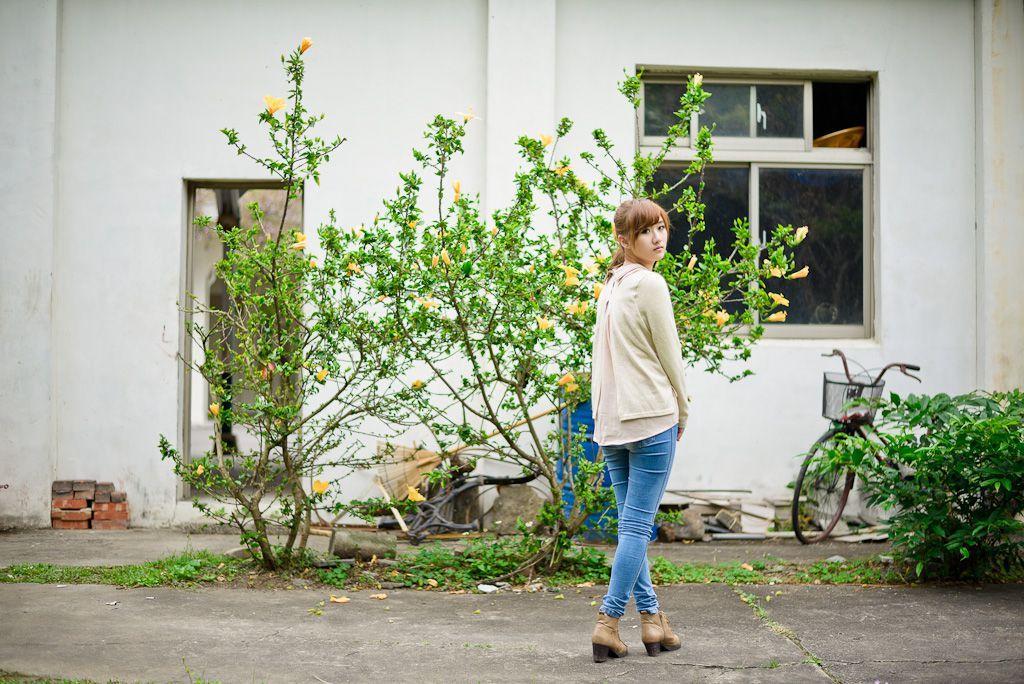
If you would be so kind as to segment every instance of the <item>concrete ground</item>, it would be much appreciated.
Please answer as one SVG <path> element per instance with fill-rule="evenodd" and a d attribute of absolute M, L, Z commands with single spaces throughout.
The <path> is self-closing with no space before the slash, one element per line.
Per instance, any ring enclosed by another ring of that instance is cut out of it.
<path fill-rule="evenodd" d="M 335 592 L 352 598 L 347 604 L 329 603 L 329 593 L 313 589 L 267 591 L 228 588 L 120 590 L 110 586 L 0 584 L 0 672 L 120 681 L 185 682 L 192 676 L 223 682 L 530 681 L 582 681 L 631 680 L 731 682 L 1020 682 L 1024 669 L 1024 585 L 898 587 L 685 585 L 659 588 L 659 595 L 683 641 L 682 649 L 650 659 L 642 648 L 636 614 L 627 614 L 621 625 L 630 656 L 600 664 L 590 662 L 589 636 L 603 587 L 568 589 L 561 593 L 462 595 L 408 590 L 388 591 L 386 600 L 372 598 L 373 591 Z M 186 547 L 184 535 L 167 531 L 139 530 L 128 534 L 36 532 L 0 535 L 0 566 L 16 562 L 43 562 L 113 564 L 159 557 Z M 720 543 L 718 559 L 758 558 L 764 552 L 748 544 Z M 192 548 L 228 548 L 235 539 L 191 536 Z M 711 545 L 671 545 L 673 553 L 704 560 Z M 745 591 L 760 597 L 767 616 L 762 619 L 740 596 Z M 780 557 L 807 552 L 772 543 L 770 552 Z M 847 558 L 862 545 L 839 544 Z M 831 556 L 837 549 L 820 549 L 817 553 Z"/>
<path fill-rule="evenodd" d="M 220 553 L 239 547 L 237 536 L 228 534 L 191 534 L 171 529 L 134 529 L 123 531 L 39 529 L 0 533 L 0 567 L 23 563 L 42 563 L 88 565 L 109 565 L 132 564 L 155 560 L 189 549 L 203 549 Z M 806 547 L 793 540 L 768 540 L 763 541 L 724 541 L 709 543 L 651 543 L 649 553 L 651 557 L 662 555 L 673 561 L 710 562 L 749 561 L 762 558 L 767 554 L 789 561 L 812 562 L 838 554 L 850 559 L 889 552 L 889 545 L 885 543 L 847 543 L 830 541 Z M 319 550 L 326 550 L 328 538 L 311 535 L 309 547 Z M 415 548 L 402 541 L 399 545 L 399 553 L 413 552 Z M 610 550 L 614 547 L 600 546 Z"/>

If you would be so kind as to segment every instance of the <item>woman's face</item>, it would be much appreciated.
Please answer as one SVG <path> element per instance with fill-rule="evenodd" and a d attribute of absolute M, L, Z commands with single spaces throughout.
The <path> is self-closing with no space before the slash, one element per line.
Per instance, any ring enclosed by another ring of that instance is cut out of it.
<path fill-rule="evenodd" d="M 668 242 L 668 231 L 663 221 L 659 220 L 656 224 L 641 229 L 631 245 L 627 245 L 624 237 L 619 237 L 618 241 L 623 247 L 628 259 L 641 264 L 648 268 L 652 268 L 654 264 L 665 256 Z"/>

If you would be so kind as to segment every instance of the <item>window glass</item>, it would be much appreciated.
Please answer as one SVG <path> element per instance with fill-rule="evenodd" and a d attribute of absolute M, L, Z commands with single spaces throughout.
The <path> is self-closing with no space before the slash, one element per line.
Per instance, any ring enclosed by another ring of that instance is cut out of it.
<path fill-rule="evenodd" d="M 680 100 L 684 91 L 684 85 L 680 83 L 644 83 L 644 136 L 667 136 L 669 127 L 678 121 L 674 113 L 679 107 Z"/>
<path fill-rule="evenodd" d="M 714 124 L 713 136 L 739 137 L 750 137 L 750 85 L 706 83 L 703 89 L 712 95 L 703 105 L 703 112 L 699 117 L 699 124 L 710 127 Z"/>
<path fill-rule="evenodd" d="M 673 205 L 687 185 L 696 187 L 697 178 L 692 176 L 678 188 L 657 201 L 669 212 L 672 224 L 668 248 L 674 254 L 681 253 L 689 241 L 691 253 L 702 254 L 708 241 L 714 239 L 716 253 L 724 257 L 730 256 L 735 236 L 731 228 L 736 219 L 749 217 L 749 166 L 712 166 L 705 168 L 705 186 L 701 199 L 706 206 L 705 215 L 705 230 L 692 236 L 688 236 L 689 227 L 685 217 L 671 211 Z M 662 166 L 654 176 L 654 187 L 660 187 L 665 183 L 671 186 L 680 180 L 686 167 Z M 741 308 L 735 302 L 726 302 L 725 309 L 732 314 Z"/>
<path fill-rule="evenodd" d="M 794 138 L 803 138 L 803 95 L 804 87 L 799 85 L 756 85 L 756 116 L 755 129 L 757 137 Z"/>
<path fill-rule="evenodd" d="M 796 267 L 810 266 L 809 278 L 797 280 L 769 279 L 769 289 L 790 299 L 789 314 L 786 323 L 815 324 L 863 324 L 864 293 L 863 272 L 864 259 L 863 248 L 864 217 L 863 212 L 863 169 L 760 168 L 759 173 L 759 218 L 762 232 L 766 232 L 778 225 L 809 226 L 808 236 L 795 250 Z"/>

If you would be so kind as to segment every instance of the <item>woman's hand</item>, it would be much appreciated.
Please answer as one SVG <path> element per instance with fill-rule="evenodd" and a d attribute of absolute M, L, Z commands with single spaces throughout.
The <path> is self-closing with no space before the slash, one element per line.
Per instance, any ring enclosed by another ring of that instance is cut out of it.
<path fill-rule="evenodd" d="M 683 434 L 684 429 L 681 425 L 678 428 L 676 441 L 678 442 L 681 438 Z"/>

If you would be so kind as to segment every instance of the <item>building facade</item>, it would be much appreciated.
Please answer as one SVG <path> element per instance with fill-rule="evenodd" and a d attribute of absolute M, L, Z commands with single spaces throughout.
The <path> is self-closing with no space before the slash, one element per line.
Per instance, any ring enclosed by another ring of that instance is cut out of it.
<path fill-rule="evenodd" d="M 753 352 L 753 377 L 734 384 L 691 368 L 692 412 L 669 488 L 745 489 L 765 498 L 785 497 L 803 451 L 825 427 L 820 410 L 821 372 L 838 368 L 820 355 L 838 347 L 869 367 L 900 359 L 922 366 L 923 385 L 893 376 L 891 390 L 953 393 L 1024 386 L 1024 268 L 1024 126 L 1024 19 L 1021 4 L 995 0 L 797 1 L 440 0 L 380 2 L 172 2 L 3 0 L 0 4 L 0 71 L 7 103 L 0 111 L 0 193 L 7 210 L 0 273 L 0 527 L 48 525 L 50 481 L 68 478 L 111 480 L 128 491 L 134 526 L 176 525 L 196 518 L 179 482 L 156 450 L 158 435 L 197 437 L 204 417 L 176 359 L 186 343 L 177 302 L 193 287 L 213 256 L 190 235 L 189 216 L 216 188 L 257 189 L 266 176 L 227 148 L 218 129 L 232 126 L 255 145 L 262 96 L 285 88 L 277 57 L 309 34 L 316 42 L 307 62 L 307 106 L 329 114 L 321 127 L 349 138 L 303 199 L 301 220 L 310 233 L 332 207 L 343 224 L 365 222 L 392 191 L 434 113 L 477 112 L 458 170 L 465 192 L 480 193 L 483 207 L 499 207 L 511 197 L 518 135 L 550 133 L 562 115 L 577 122 L 567 152 L 586 150 L 589 130 L 602 127 L 622 151 L 655 144 L 674 88 L 688 73 L 701 72 L 713 97 L 719 140 L 707 199 L 717 222 L 750 215 L 753 236 L 779 220 L 834 231 L 818 258 L 816 290 L 785 325 L 774 326 Z M 616 81 L 642 67 L 647 78 L 640 122 L 616 91 Z M 860 127 L 844 148 L 822 147 L 821 138 Z M 369 495 L 367 478 L 350 478 L 352 498 Z"/>

